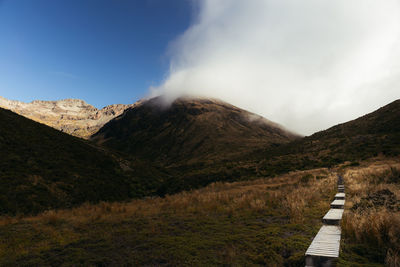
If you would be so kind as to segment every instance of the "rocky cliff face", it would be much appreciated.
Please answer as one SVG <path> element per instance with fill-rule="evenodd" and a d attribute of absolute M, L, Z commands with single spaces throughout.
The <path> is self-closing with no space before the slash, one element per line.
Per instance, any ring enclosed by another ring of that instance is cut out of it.
<path fill-rule="evenodd" d="M 7 109 L 33 120 L 47 125 L 66 133 L 79 137 L 87 139 L 93 134 L 97 132 L 102 126 L 112 119 L 120 115 L 128 108 L 135 106 L 136 104 L 127 105 L 119 104 L 110 105 L 105 107 L 100 110 L 82 100 L 74 99 L 68 99 L 56 101 L 41 101 L 37 100 L 27 103 L 13 100 L 9 100 L 0 96 L 0 107 Z"/>

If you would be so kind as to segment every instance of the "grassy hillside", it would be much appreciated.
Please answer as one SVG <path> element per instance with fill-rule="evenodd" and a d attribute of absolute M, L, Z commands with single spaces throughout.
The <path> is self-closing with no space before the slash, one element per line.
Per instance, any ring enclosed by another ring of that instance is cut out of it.
<path fill-rule="evenodd" d="M 160 195 L 173 193 L 188 189 L 201 187 L 215 181 L 237 181 L 277 175 L 291 171 L 333 166 L 348 161 L 352 164 L 378 155 L 393 156 L 400 154 L 400 101 L 398 100 L 374 112 L 354 120 L 301 139 L 289 136 L 290 141 L 280 129 L 250 122 L 248 113 L 225 104 L 203 100 L 199 102 L 179 101 L 168 111 L 152 106 L 151 102 L 139 108 L 133 109 L 108 124 L 93 138 L 97 142 L 128 153 L 136 157 L 153 159 L 166 167 L 171 175 L 157 190 Z"/>
<path fill-rule="evenodd" d="M 376 111 L 349 122 L 341 124 L 296 141 L 286 144 L 278 145 L 271 148 L 262 149 L 254 153 L 249 157 L 259 161 L 256 167 L 259 174 L 264 175 L 271 175 L 291 170 L 333 166 L 346 161 L 356 162 L 380 155 L 391 156 L 395 156 L 400 154 L 400 99 L 381 108 Z"/>
<path fill-rule="evenodd" d="M 93 141 L 138 157 L 156 161 L 165 166 L 176 165 L 182 165 L 204 163 L 209 161 L 218 162 L 225 159 L 230 159 L 235 155 L 241 155 L 256 148 L 265 147 L 275 144 L 287 143 L 297 138 L 297 136 L 284 130 L 278 125 L 261 117 L 218 100 L 193 98 L 179 98 L 170 105 L 164 104 L 162 96 L 147 101 L 136 107 L 128 110 L 121 116 L 105 125 L 99 132 L 92 137 Z"/>
<path fill-rule="evenodd" d="M 396 101 L 372 113 L 350 122 L 339 125 L 305 138 L 286 143 L 295 137 L 263 121 L 249 120 L 251 114 L 225 104 L 202 100 L 198 102 L 179 102 L 169 113 L 143 105 L 136 112 L 132 110 L 111 123 L 94 139 L 124 152 L 109 152 L 90 143 L 67 135 L 21 117 L 6 110 L 0 111 L 0 151 L 2 159 L 0 163 L 0 213 L 34 213 L 48 209 L 71 207 L 87 201 L 92 202 L 128 199 L 137 197 L 172 194 L 186 190 L 196 189 L 217 181 L 230 181 L 251 180 L 263 177 L 270 177 L 291 171 L 333 166 L 338 163 L 350 161 L 352 165 L 357 165 L 359 161 L 382 154 L 389 156 L 399 155 L 400 149 L 400 101 Z"/>
<path fill-rule="evenodd" d="M 48 266 L 73 265 L 96 266 L 120 266 L 124 265 L 147 266 L 214 266 L 229 265 L 252 266 L 304 266 L 304 253 L 321 224 L 321 217 L 329 208 L 329 203 L 334 195 L 336 176 L 329 174 L 326 168 L 307 172 L 297 172 L 270 179 L 231 183 L 215 183 L 193 192 L 185 192 L 163 198 L 154 198 L 134 201 L 127 203 L 103 203 L 96 205 L 86 205 L 68 210 L 49 211 L 34 217 L 12 218 L 4 217 L 0 219 L 0 266 Z"/>
<path fill-rule="evenodd" d="M 67 135 L 4 110 L 0 110 L 0 266 L 57 266 L 61 265 L 118 266 L 125 264 L 159 266 L 201 265 L 206 266 L 235 265 L 304 266 L 304 253 L 321 224 L 321 218 L 328 209 L 336 188 L 334 171 L 342 171 L 345 178 L 348 200 L 346 204 L 347 213 L 343 221 L 343 240 L 339 266 L 356 266 L 360 263 L 381 266 L 385 263 L 394 266 L 399 262 L 399 222 L 398 214 L 400 194 L 398 170 L 400 166 L 399 159 L 372 164 L 361 160 L 380 155 L 394 156 L 399 154 L 399 134 L 400 102 L 396 102 L 358 119 L 290 143 L 265 143 L 267 148 L 256 149 L 258 140 L 252 146 L 230 153 L 228 157 L 213 152 L 201 160 L 197 157 L 207 154 L 207 145 L 203 142 L 191 161 L 181 162 L 179 153 L 160 149 L 161 156 L 155 158 L 158 165 L 165 155 L 173 157 L 163 162 L 166 169 L 154 167 L 153 163 L 95 146 L 91 143 Z M 334 165 L 349 160 L 339 168 L 298 171 L 283 175 L 278 174 L 292 170 Z M 167 136 L 183 142 L 193 135 L 189 124 L 182 122 L 181 126 L 189 125 L 189 135 L 182 139 L 182 129 Z M 154 197 L 126 202 L 119 201 L 144 196 Z M 120 131 L 129 136 L 131 132 L 121 125 Z M 142 120 L 146 129 L 156 132 L 146 121 Z M 150 157 L 143 146 L 143 159 Z M 171 194 L 205 186 L 197 190 Z M 233 183 L 214 182 L 247 180 Z M 31 217 L 25 214 L 43 212 Z M 84 203 L 106 201 L 98 204 Z M 3 214 L 20 215 L 10 217 Z M 162 198 L 153 195 L 167 195 Z"/>
<path fill-rule="evenodd" d="M 7 110 L 0 109 L 0 214 L 36 213 L 47 209 L 72 207 L 85 202 L 112 201 L 126 199 L 151 194 L 152 183 L 157 183 L 157 170 L 146 164 L 137 162 L 133 163 L 127 163 L 116 154 L 112 154 L 96 147 L 87 142 L 60 132 L 44 125 L 32 121 Z"/>

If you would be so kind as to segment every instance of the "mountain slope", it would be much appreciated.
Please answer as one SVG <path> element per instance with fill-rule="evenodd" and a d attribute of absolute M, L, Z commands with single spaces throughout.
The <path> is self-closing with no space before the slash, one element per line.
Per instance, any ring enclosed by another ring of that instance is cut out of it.
<path fill-rule="evenodd" d="M 316 133 L 311 136 L 304 139 L 302 143 L 304 148 L 314 151 L 320 151 L 320 153 L 330 153 L 339 157 L 351 159 L 357 157 L 360 159 L 376 155 L 380 153 L 391 156 L 400 154 L 400 99 L 393 102 L 373 112 L 351 121 L 330 128 L 324 131 Z"/>
<path fill-rule="evenodd" d="M 91 135 L 98 131 L 104 124 L 123 113 L 124 110 L 135 105 L 126 105 L 118 104 L 107 106 L 99 110 L 91 105 L 87 104 L 85 101 L 76 99 L 68 99 L 56 101 L 38 101 L 38 100 L 27 103 L 6 99 L 0 96 L 0 107 L 10 110 L 28 118 L 47 125 L 66 133 L 79 137 L 87 139 Z"/>
<path fill-rule="evenodd" d="M 325 166 L 330 166 L 347 161 L 357 161 L 377 156 L 381 154 L 387 156 L 396 156 L 400 154 L 400 100 L 397 100 L 373 112 L 351 121 L 330 128 L 299 140 L 287 144 L 272 148 L 262 149 L 253 154 L 254 158 L 260 162 L 257 166 L 259 171 L 264 175 L 283 172 L 284 171 Z"/>
<path fill-rule="evenodd" d="M 157 180 L 158 174 L 157 170 L 148 165 L 142 166 L 138 163 L 132 164 L 125 160 L 117 154 L 112 154 L 96 147 L 86 141 L 60 132 L 47 126 L 31 121 L 8 110 L 0 109 L 0 214 L 34 213 L 53 208 L 64 208 L 78 205 L 84 202 L 96 202 L 104 200 L 121 200 L 151 194 L 150 188 Z"/>
<path fill-rule="evenodd" d="M 136 156 L 153 160 L 166 164 L 180 163 L 189 164 L 202 161 L 217 161 L 223 159 L 227 159 L 253 149 L 274 144 L 286 143 L 299 137 L 287 131 L 278 125 L 261 117 L 218 100 L 194 98 L 179 98 L 169 105 L 164 104 L 162 96 L 147 101 L 136 107 L 126 110 L 123 115 L 109 122 L 94 135 L 90 140 Z"/>
<path fill-rule="evenodd" d="M 313 138 L 329 137 L 336 136 L 336 137 L 343 136 L 349 136 L 373 134 L 387 134 L 396 133 L 400 132 L 400 100 L 396 100 L 389 104 L 384 106 L 373 112 L 365 115 L 354 120 L 332 127 L 327 130 L 312 135 Z"/>

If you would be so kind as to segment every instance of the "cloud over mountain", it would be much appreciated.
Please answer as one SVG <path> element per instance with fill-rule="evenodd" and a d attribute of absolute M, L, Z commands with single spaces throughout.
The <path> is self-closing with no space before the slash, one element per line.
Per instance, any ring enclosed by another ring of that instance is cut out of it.
<path fill-rule="evenodd" d="M 286 0 L 256 0 L 252 1 L 232 0 L 197 0 L 198 12 L 193 24 L 178 38 L 170 45 L 170 71 L 163 82 L 157 88 L 152 88 L 154 93 L 166 93 L 173 97 L 187 94 L 220 98 L 240 107 L 262 115 L 280 123 L 302 134 L 309 134 L 368 112 L 396 98 L 400 98 L 400 40 L 400 3 L 396 0 L 377 1 L 373 0 L 310 0 L 306 1 Z"/>

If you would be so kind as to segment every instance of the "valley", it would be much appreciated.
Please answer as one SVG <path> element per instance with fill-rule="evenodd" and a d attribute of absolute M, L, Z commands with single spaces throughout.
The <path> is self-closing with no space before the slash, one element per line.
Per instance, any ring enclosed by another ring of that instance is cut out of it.
<path fill-rule="evenodd" d="M 107 123 L 87 140 L 72 136 L 4 109 L 0 109 L 0 213 L 0 266 L 42 266 L 53 265 L 119 266 L 124 264 L 154 266 L 198 265 L 203 266 L 233 265 L 300 266 L 305 263 L 304 253 L 321 225 L 321 220 L 336 192 L 337 173 L 344 176 L 348 196 L 343 220 L 342 248 L 337 266 L 356 266 L 360 263 L 370 266 L 396 265 L 399 260 L 399 229 L 397 225 L 400 194 L 399 174 L 400 166 L 400 100 L 395 101 L 378 110 L 357 119 L 305 137 L 287 131 L 280 125 L 216 99 L 179 98 L 167 106 L 161 105 L 162 98 L 153 98 L 131 107 Z"/>
<path fill-rule="evenodd" d="M 400 0 L 305 1 L 281 0 L 136 0 L 131 1 L 95 0 L 78 1 L 58 0 L 0 0 L 0 267 L 117 267 L 121 266 L 166 267 L 254 267 L 400 267 Z"/>

